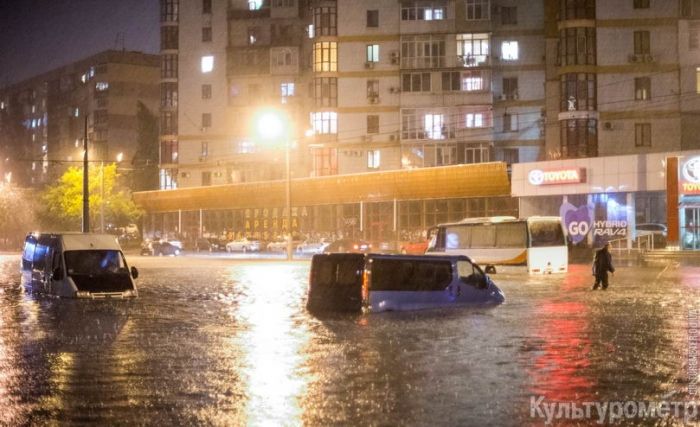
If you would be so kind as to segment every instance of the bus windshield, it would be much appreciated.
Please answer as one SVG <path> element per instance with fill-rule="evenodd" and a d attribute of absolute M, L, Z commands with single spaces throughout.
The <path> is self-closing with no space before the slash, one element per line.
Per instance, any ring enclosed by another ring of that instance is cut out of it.
<path fill-rule="evenodd" d="M 65 251 L 65 261 L 68 275 L 97 275 L 121 273 L 128 273 L 124 259 L 120 251 L 116 250 L 80 250 L 76 251 Z"/>
<path fill-rule="evenodd" d="M 560 222 L 550 220 L 548 221 L 533 221 L 529 223 L 529 226 L 531 238 L 531 247 L 537 247 L 566 246 L 566 242 L 561 224 Z"/>

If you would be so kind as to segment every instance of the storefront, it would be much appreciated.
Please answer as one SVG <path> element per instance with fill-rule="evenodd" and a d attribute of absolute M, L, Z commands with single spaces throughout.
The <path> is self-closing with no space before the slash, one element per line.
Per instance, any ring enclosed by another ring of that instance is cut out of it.
<path fill-rule="evenodd" d="M 340 237 L 361 238 L 373 241 L 390 242 L 421 240 L 427 228 L 439 223 L 460 220 L 464 218 L 497 215 L 517 215 L 517 201 L 511 197 L 506 163 L 488 163 L 311 178 L 293 179 L 291 183 L 291 216 L 285 210 L 285 181 L 276 181 L 134 193 L 135 201 L 147 211 L 142 228 L 147 236 L 176 236 L 185 240 L 203 236 L 215 236 L 230 239 L 245 236 L 268 239 L 284 234 L 289 230 L 301 236 L 335 238 Z"/>
<path fill-rule="evenodd" d="M 679 173 L 678 178 L 679 214 L 678 213 L 679 237 L 679 244 L 682 249 L 693 250 L 700 250 L 700 155 L 686 155 L 678 158 Z"/>
<path fill-rule="evenodd" d="M 696 152 L 680 152 L 573 159 L 517 164 L 513 166 L 511 195 L 518 199 L 520 216 L 545 215 L 556 215 L 561 217 L 570 240 L 575 245 L 598 246 L 607 241 L 616 241 L 622 246 L 632 247 L 637 237 L 637 226 L 643 224 L 669 225 L 668 238 L 670 245 L 674 245 L 673 235 L 687 236 L 681 243 L 682 249 L 699 249 L 697 222 L 700 217 L 700 181 L 693 184 L 692 180 L 700 177 L 700 158 Z M 680 203 L 674 201 L 672 192 L 667 191 L 670 182 L 679 183 Z M 675 158 L 681 159 L 677 168 L 669 168 Z M 680 224 L 679 234 L 672 229 L 679 220 Z M 679 179 L 673 177 L 677 171 Z"/>

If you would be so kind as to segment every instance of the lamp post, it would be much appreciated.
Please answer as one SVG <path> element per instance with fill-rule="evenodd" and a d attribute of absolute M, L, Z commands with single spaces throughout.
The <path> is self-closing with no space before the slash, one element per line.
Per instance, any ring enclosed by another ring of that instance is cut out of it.
<path fill-rule="evenodd" d="M 291 181 L 290 152 L 291 141 L 288 136 L 289 127 L 286 123 L 282 112 L 272 110 L 261 112 L 256 119 L 256 131 L 259 137 L 266 140 L 279 140 L 279 138 L 284 138 L 286 178 L 285 191 L 287 232 L 286 236 L 286 256 L 287 260 L 293 259 L 292 236 Z"/>

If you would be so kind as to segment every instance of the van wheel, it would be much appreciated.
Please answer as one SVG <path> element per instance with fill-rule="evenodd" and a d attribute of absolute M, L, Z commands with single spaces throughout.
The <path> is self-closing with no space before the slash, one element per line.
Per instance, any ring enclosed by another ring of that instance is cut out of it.
<path fill-rule="evenodd" d="M 490 274 L 496 274 L 497 272 L 495 266 L 491 265 L 487 265 L 485 268 L 485 273 Z"/>

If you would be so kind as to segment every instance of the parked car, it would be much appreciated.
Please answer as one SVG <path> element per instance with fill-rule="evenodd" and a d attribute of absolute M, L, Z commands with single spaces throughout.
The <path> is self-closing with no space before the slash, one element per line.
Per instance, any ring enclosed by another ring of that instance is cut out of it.
<path fill-rule="evenodd" d="M 176 256 L 181 254 L 181 250 L 178 246 L 174 245 L 170 242 L 166 241 L 144 241 L 141 248 L 141 255 L 162 256 Z"/>
<path fill-rule="evenodd" d="M 287 248 L 287 240 L 283 237 L 279 237 L 272 241 L 267 244 L 267 251 L 274 252 L 285 252 Z M 303 238 L 299 236 L 292 236 L 292 248 L 296 248 L 297 246 L 303 242 Z"/>
<path fill-rule="evenodd" d="M 225 247 L 227 252 L 259 252 L 261 248 L 261 243 L 259 240 L 255 240 L 244 237 L 244 238 L 237 240 L 232 241 L 227 243 Z"/>
<path fill-rule="evenodd" d="M 372 247 L 370 243 L 366 241 L 357 239 L 338 239 L 327 246 L 323 249 L 323 253 L 366 253 L 371 251 Z"/>
<path fill-rule="evenodd" d="M 296 246 L 296 252 L 300 254 L 318 254 L 323 252 L 326 247 L 331 243 L 324 239 L 313 239 L 311 240 L 307 240 L 301 243 Z"/>
<path fill-rule="evenodd" d="M 641 237 L 651 235 L 651 239 L 653 239 L 654 247 L 657 248 L 665 247 L 667 242 L 667 227 L 665 224 L 653 223 L 642 223 L 636 225 L 636 234 L 638 239 Z"/>

